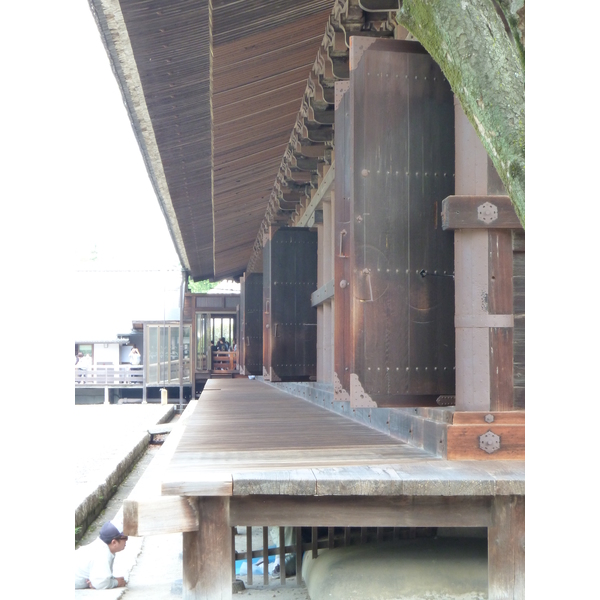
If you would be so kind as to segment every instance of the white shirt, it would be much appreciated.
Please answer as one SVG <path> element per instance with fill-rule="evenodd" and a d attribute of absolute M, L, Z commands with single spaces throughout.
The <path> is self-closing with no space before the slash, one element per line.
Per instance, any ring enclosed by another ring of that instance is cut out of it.
<path fill-rule="evenodd" d="M 98 537 L 95 541 L 76 550 L 75 555 L 75 589 L 88 588 L 87 582 L 88 578 L 95 589 L 110 589 L 118 586 L 118 581 L 112 574 L 113 565 L 115 556 L 110 550 L 108 545 Z"/>

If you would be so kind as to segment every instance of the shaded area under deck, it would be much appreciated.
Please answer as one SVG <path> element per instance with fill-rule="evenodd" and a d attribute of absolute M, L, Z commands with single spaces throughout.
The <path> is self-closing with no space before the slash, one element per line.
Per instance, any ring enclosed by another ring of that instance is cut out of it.
<path fill-rule="evenodd" d="M 524 575 L 524 461 L 487 460 L 481 461 L 446 461 L 357 422 L 290 395 L 260 381 L 241 379 L 209 381 L 199 400 L 189 403 L 187 418 L 172 457 L 161 478 L 162 494 L 160 513 L 155 498 L 138 497 L 127 501 L 124 507 L 125 528 L 130 534 L 167 533 L 177 527 L 183 532 L 184 598 L 229 598 L 232 584 L 230 527 L 239 525 L 329 527 L 488 527 L 489 598 L 520 597 Z M 167 510 L 173 513 L 168 530 L 162 531 L 159 521 L 165 520 Z"/>

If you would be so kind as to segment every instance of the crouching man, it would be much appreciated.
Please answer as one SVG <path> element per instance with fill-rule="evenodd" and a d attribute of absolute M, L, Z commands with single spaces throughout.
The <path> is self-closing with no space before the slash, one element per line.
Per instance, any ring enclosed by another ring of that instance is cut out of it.
<path fill-rule="evenodd" d="M 112 571 L 116 553 L 125 549 L 127 538 L 112 522 L 107 522 L 102 527 L 98 538 L 90 544 L 79 548 L 75 553 L 75 588 L 80 589 L 84 588 L 107 589 L 118 587 L 124 587 L 126 583 L 124 577 L 114 577 Z"/>

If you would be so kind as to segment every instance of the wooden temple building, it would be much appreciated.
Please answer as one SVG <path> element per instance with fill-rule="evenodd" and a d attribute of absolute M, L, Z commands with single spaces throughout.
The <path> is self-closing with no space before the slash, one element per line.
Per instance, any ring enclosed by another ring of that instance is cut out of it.
<path fill-rule="evenodd" d="M 356 527 L 488 527 L 488 597 L 494 600 L 524 597 L 524 232 L 493 166 L 437 63 L 394 19 L 397 0 L 211 0 L 89 0 L 182 266 L 194 280 L 236 278 L 242 282 L 237 339 L 240 378 L 209 380 L 198 400 L 193 400 L 157 494 L 130 499 L 125 506 L 125 530 L 134 535 L 183 531 L 184 598 L 231 598 L 231 526 Z"/>

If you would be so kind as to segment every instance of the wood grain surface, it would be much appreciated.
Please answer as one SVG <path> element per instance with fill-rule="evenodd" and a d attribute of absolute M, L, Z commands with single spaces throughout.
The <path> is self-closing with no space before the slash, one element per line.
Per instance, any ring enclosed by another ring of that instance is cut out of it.
<path fill-rule="evenodd" d="M 209 380 L 194 411 L 187 420 L 176 449 L 162 477 L 162 494 L 188 496 L 286 495 L 300 496 L 325 495 L 369 496 L 404 495 L 494 495 L 498 493 L 524 494 L 524 470 L 522 462 L 493 460 L 448 462 L 360 423 L 291 395 L 259 381 L 239 378 L 228 380 Z M 501 472 L 501 488 L 496 474 Z"/>

